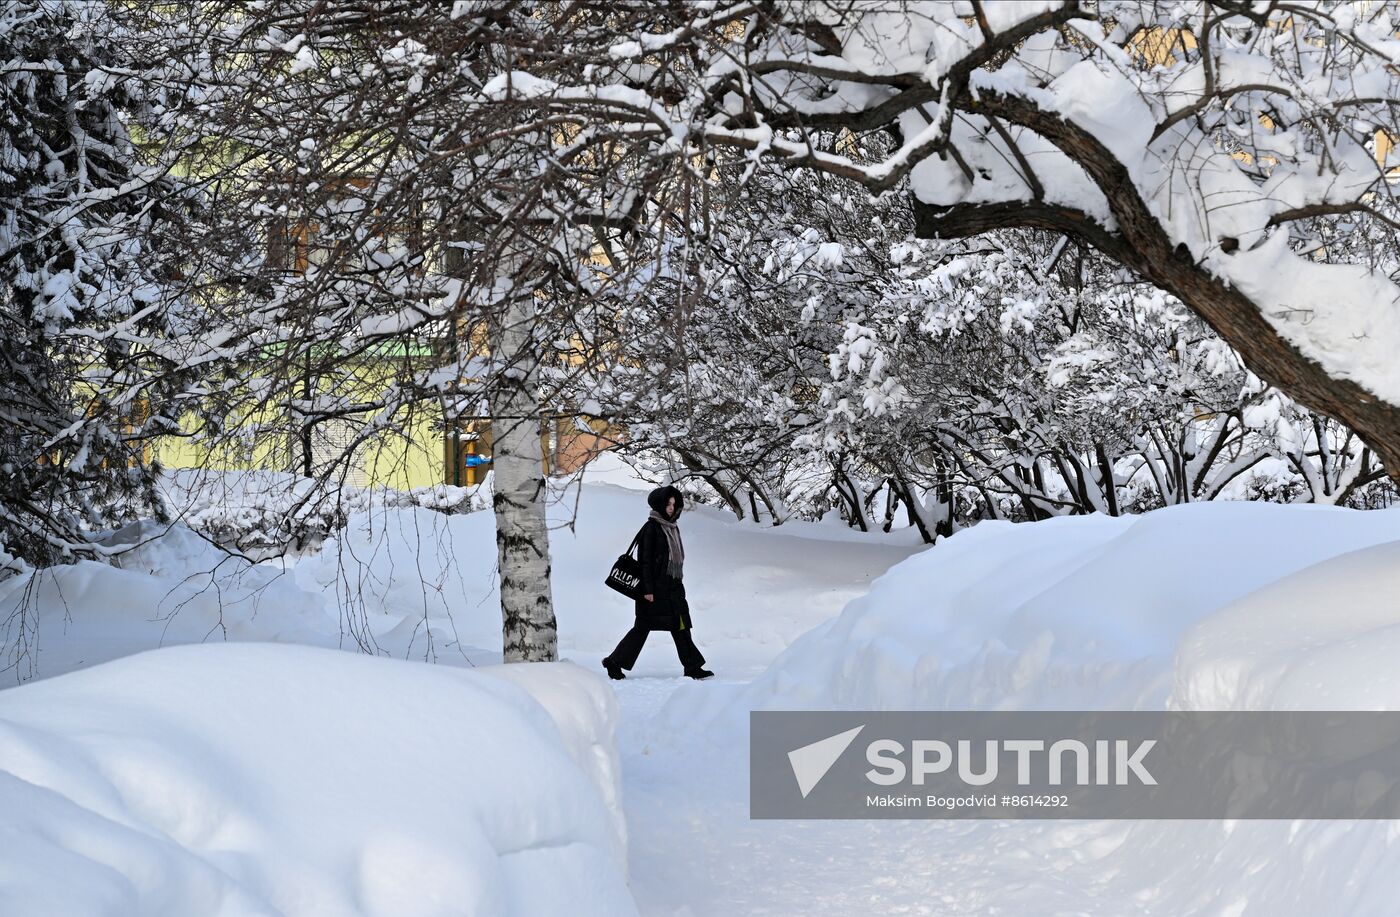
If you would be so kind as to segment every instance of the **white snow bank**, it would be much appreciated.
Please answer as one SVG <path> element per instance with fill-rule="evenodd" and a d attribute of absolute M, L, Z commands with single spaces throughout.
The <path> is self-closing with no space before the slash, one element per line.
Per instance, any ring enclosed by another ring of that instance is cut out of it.
<path fill-rule="evenodd" d="M 341 643 L 341 622 L 320 596 L 304 592 L 279 566 L 253 563 L 225 554 L 184 527 L 138 525 L 122 531 L 143 545 L 119 558 L 120 568 L 90 561 L 29 572 L 0 581 L 0 645 L 4 646 L 3 669 L 9 681 L 61 674 L 164 645 L 221 641 L 269 641 L 335 646 Z"/>
<path fill-rule="evenodd" d="M 1400 709 L 1400 598 L 1400 542 L 1388 542 L 1341 554 L 1277 580 L 1204 617 L 1181 639 L 1174 663 L 1174 686 L 1168 705 L 1177 709 L 1363 710 Z M 1400 890 L 1400 821 L 1280 821 L 1086 823 L 1087 841 L 1115 848 L 1086 865 L 1109 880 L 1108 892 L 1120 899 L 1169 903 L 1172 912 L 1243 915 L 1390 915 Z"/>
<path fill-rule="evenodd" d="M 525 690 L 551 717 L 575 763 L 592 781 L 612 817 L 617 857 L 624 863 L 626 855 L 626 822 L 622 807 L 621 770 L 616 740 L 619 711 L 616 694 L 601 677 L 569 662 L 482 666 L 473 671 L 510 682 Z"/>
<path fill-rule="evenodd" d="M 589 729 L 612 730 L 614 714 L 585 674 L 569 666 L 537 666 L 527 673 L 480 673 L 300 647 L 233 645 L 166 649 L 0 692 L 0 851 L 0 914 L 317 916 L 635 914 L 626 885 L 617 816 L 589 773 L 577 766 L 607 741 Z M 542 698 L 563 729 L 526 692 Z M 584 700 L 560 702 L 581 688 Z"/>
<path fill-rule="evenodd" d="M 1314 565 L 1258 590 L 1202 621 L 1185 636 L 1177 653 L 1172 705 L 1179 709 L 1360 710 L 1400 710 L 1400 554 L 1400 541 L 1356 551 Z"/>
<path fill-rule="evenodd" d="M 1173 507 L 1134 517 L 1065 517 L 1032 524 L 981 524 L 895 566 L 833 620 L 800 638 L 733 704 L 733 714 L 753 709 L 1161 709 L 1173 687 L 1172 658 L 1185 631 L 1223 606 L 1312 563 L 1400 537 L 1400 512 L 1246 503 L 1209 503 Z"/>
<path fill-rule="evenodd" d="M 747 782 L 744 749 L 749 709 L 1157 709 L 1165 708 L 1400 709 L 1400 512 L 1214 502 L 1177 507 L 1130 518 L 1077 517 L 1020 525 L 980 525 L 894 567 L 833 620 L 804 635 L 749 687 L 687 686 L 677 691 L 645 736 L 666 769 L 701 754 L 684 737 L 705 722 L 705 768 L 740 797 Z M 771 848 L 823 862 L 822 877 L 834 870 L 833 895 L 852 889 L 910 906 L 944 895 L 950 912 L 1258 915 L 1393 915 L 1400 884 L 1400 823 L 1377 821 L 1064 821 L 857 823 L 801 823 L 802 831 L 786 831 L 784 822 L 749 823 L 741 810 L 730 827 L 748 846 L 727 869 L 742 874 L 772 870 Z M 642 821 L 632 827 L 643 851 L 658 831 Z M 938 862 L 935 876 L 920 884 L 920 867 Z M 683 811 L 662 824 L 670 832 L 687 817 Z M 899 883 L 870 878 L 895 874 Z"/>

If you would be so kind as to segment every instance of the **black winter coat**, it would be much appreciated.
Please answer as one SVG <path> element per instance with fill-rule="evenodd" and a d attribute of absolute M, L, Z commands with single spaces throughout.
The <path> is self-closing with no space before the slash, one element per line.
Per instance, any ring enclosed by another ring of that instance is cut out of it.
<path fill-rule="evenodd" d="M 654 595 L 653 603 L 639 597 L 635 603 L 636 625 L 655 631 L 690 630 L 692 625 L 683 582 L 668 575 L 669 545 L 661 524 L 649 519 L 640 532 L 637 557 L 641 567 L 641 595 Z M 648 502 L 660 512 L 664 512 L 665 500 L 672 495 L 676 496 L 678 507 L 682 506 L 680 495 L 672 488 L 659 488 L 649 496 Z"/>

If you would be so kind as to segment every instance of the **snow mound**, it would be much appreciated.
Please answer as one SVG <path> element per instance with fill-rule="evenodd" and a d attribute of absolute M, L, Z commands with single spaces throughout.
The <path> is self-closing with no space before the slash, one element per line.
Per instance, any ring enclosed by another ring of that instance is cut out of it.
<path fill-rule="evenodd" d="M 479 667 L 475 671 L 516 685 L 525 690 L 551 717 L 575 763 L 590 778 L 611 814 L 618 858 L 626 861 L 626 825 L 621 796 L 621 768 L 616 741 L 619 711 L 616 693 L 602 678 L 571 662 L 496 665 Z"/>
<path fill-rule="evenodd" d="M 1224 606 L 1298 570 L 1334 556 L 1400 538 L 1400 513 L 1253 503 L 1209 503 L 1173 507 L 1134 517 L 1067 517 L 1031 524 L 981 524 L 893 567 L 837 617 L 800 638 L 730 705 L 734 715 L 755 709 L 1162 709 L 1174 685 L 1172 659 L 1186 631 Z M 1267 598 L 1247 621 L 1238 617 L 1241 639 L 1266 623 Z M 674 703 L 685 707 L 692 692 L 683 692 Z"/>
<path fill-rule="evenodd" d="M 623 844 L 609 753 L 616 711 L 598 700 L 607 685 L 586 685 L 592 677 L 568 665 L 536 666 L 522 673 L 474 672 L 302 647 L 226 644 L 161 650 L 0 692 L 0 799 L 7 814 L 0 828 L 0 914 L 330 916 L 635 914 L 625 881 Z"/>
<path fill-rule="evenodd" d="M 211 573 L 225 566 L 248 567 L 183 523 L 160 524 L 148 518 L 129 524 L 107 535 L 102 541 L 106 546 L 126 548 L 114 558 L 116 565 L 123 569 L 163 577 L 181 578 L 195 572 Z"/>
<path fill-rule="evenodd" d="M 648 739 L 669 768 L 686 753 L 685 732 L 705 723 L 705 762 L 741 799 L 747 782 L 745 743 L 749 709 L 1400 709 L 1400 601 L 1400 512 L 1214 502 L 1176 507 L 1128 518 L 1074 517 L 1027 524 L 981 524 L 895 566 L 837 617 L 801 637 L 749 687 L 689 686 L 677 691 L 656 719 Z M 911 876 L 931 861 L 941 868 L 915 901 L 937 900 L 961 869 L 972 863 L 964 893 L 974 904 L 948 912 L 1260 915 L 1393 914 L 1400 885 L 1400 823 L 1380 821 L 1025 821 L 878 823 L 863 834 L 858 823 L 808 823 L 775 839 L 786 823 L 739 824 L 752 838 L 750 850 L 797 848 L 834 870 L 864 849 L 879 851 L 846 885 L 857 888 L 904 865 Z M 644 822 L 633 830 L 657 835 Z"/>
<path fill-rule="evenodd" d="M 302 591 L 278 565 L 254 564 L 220 551 L 182 525 L 156 527 L 140 522 L 118 533 L 123 543 L 141 543 L 139 548 L 119 556 L 118 567 L 92 561 L 36 570 L 0 581 L 0 641 L 6 650 L 0 669 L 12 681 L 57 675 L 164 645 L 218 641 L 271 641 L 336 647 L 341 642 L 339 621 L 319 595 Z"/>
<path fill-rule="evenodd" d="M 1200 622 L 1182 640 L 1176 659 L 1172 706 L 1186 710 L 1400 710 L 1400 670 L 1395 666 L 1400 650 L 1400 542 L 1376 545 L 1316 564 L 1258 590 Z"/>

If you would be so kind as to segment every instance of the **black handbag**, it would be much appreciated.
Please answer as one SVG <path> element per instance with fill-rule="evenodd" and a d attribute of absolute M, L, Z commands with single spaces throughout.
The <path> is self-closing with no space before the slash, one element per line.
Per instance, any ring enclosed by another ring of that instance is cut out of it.
<path fill-rule="evenodd" d="M 615 561 L 605 580 L 605 585 L 627 597 L 635 600 L 641 597 L 641 562 L 632 555 L 639 542 L 641 531 L 640 529 L 626 551 Z"/>

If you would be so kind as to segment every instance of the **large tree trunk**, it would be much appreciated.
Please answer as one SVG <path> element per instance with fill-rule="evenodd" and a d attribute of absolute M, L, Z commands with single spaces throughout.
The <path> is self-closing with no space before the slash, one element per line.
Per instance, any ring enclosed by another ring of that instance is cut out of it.
<path fill-rule="evenodd" d="M 533 294 L 527 292 L 511 296 L 491 350 L 499 369 L 493 382 L 490 400 L 492 423 L 493 508 L 496 520 L 500 598 L 503 623 L 504 662 L 554 661 L 557 657 L 557 630 L 551 595 L 551 565 L 546 514 L 546 481 L 543 473 L 539 425 L 540 409 L 534 374 L 538 363 L 532 336 L 535 315 Z"/>
<path fill-rule="evenodd" d="M 947 238 L 973 235 L 993 229 L 1028 226 L 1063 232 L 1105 253 L 1174 295 L 1204 319 L 1228 343 L 1235 348 L 1252 371 L 1306 407 L 1351 426 L 1381 460 L 1392 479 L 1400 483 L 1400 406 L 1385 402 L 1353 381 L 1334 377 L 1280 335 L 1261 313 L 1261 305 L 1201 267 L 1182 246 L 1174 246 L 1160 221 L 1139 194 L 1125 166 L 1095 137 L 1054 112 L 1043 111 L 1023 98 L 984 90 L 968 109 L 1026 127 L 1050 141 L 1084 169 L 1105 196 L 1120 227 L 1113 233 L 1074 209 L 1042 200 L 940 207 L 913 201 L 918 235 Z"/>

